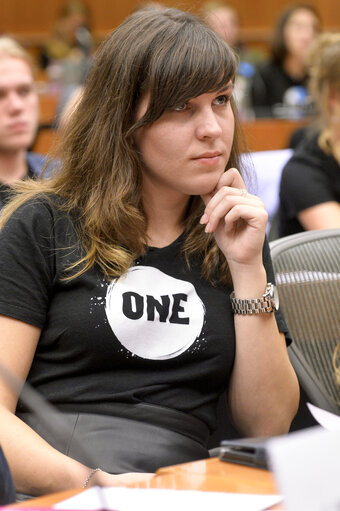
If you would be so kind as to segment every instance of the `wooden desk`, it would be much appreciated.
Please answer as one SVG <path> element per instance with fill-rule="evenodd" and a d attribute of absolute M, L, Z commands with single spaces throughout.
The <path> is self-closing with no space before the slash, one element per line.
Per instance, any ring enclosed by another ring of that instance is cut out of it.
<path fill-rule="evenodd" d="M 34 142 L 32 150 L 37 153 L 46 154 L 50 152 L 55 146 L 57 144 L 59 135 L 56 129 L 48 128 L 39 128 L 36 138 Z"/>
<path fill-rule="evenodd" d="M 288 147 L 289 140 L 293 132 L 311 122 L 310 117 L 298 120 L 280 119 L 258 119 L 251 121 L 242 121 L 242 127 L 244 132 L 247 145 L 250 151 L 260 151 L 284 149 Z"/>
<path fill-rule="evenodd" d="M 273 476 L 269 471 L 223 462 L 216 458 L 211 459 L 193 462 L 159 469 L 151 480 L 127 485 L 133 488 L 148 488 L 181 489 L 207 491 L 221 491 L 235 493 L 270 494 L 275 494 L 277 491 Z M 10 506 L 12 508 L 39 507 L 49 507 L 56 503 L 66 499 L 82 491 L 80 488 L 37 498 L 21 503 L 17 503 Z M 281 507 L 275 506 L 270 509 L 282 509 Z"/>
<path fill-rule="evenodd" d="M 38 93 L 39 101 L 39 122 L 44 125 L 53 123 L 54 122 L 57 110 L 57 106 L 59 101 L 59 95 L 55 93 Z"/>

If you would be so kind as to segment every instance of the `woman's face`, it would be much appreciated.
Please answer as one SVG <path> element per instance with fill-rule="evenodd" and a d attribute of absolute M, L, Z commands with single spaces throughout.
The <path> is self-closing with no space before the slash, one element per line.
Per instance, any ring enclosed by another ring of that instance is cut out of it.
<path fill-rule="evenodd" d="M 319 32 L 319 22 L 315 15 L 310 11 L 302 8 L 292 13 L 287 22 L 284 28 L 284 38 L 288 54 L 298 57 L 304 60 L 311 44 Z"/>
<path fill-rule="evenodd" d="M 207 93 L 191 99 L 186 103 L 167 111 L 157 120 L 153 124 L 140 128 L 136 134 L 135 141 L 144 164 L 143 177 L 143 187 L 156 191 L 174 192 L 186 195 L 199 195 L 211 192 L 215 187 L 229 160 L 234 134 L 234 118 L 230 102 L 233 87 L 230 82 L 227 87 L 215 93 Z M 137 119 L 141 118 L 146 112 L 150 98 L 146 96 L 142 100 L 137 110 Z"/>

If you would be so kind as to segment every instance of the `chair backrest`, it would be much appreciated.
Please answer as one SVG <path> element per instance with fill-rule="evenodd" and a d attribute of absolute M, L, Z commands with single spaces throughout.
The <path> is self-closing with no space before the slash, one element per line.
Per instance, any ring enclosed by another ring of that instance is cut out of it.
<path fill-rule="evenodd" d="M 270 242 L 271 253 L 280 299 L 280 304 L 293 340 L 292 344 L 289 348 L 290 357 L 300 382 L 312 403 L 324 409 L 340 415 L 340 387 L 336 379 L 332 361 L 335 349 L 340 340 L 340 229 L 307 231 Z"/>

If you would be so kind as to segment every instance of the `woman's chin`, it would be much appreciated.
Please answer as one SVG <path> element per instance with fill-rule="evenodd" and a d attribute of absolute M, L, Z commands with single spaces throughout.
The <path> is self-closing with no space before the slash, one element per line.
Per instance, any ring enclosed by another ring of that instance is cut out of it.
<path fill-rule="evenodd" d="M 200 196 L 204 195 L 213 194 L 216 189 L 219 179 L 213 179 L 215 180 L 210 180 L 204 183 L 197 184 L 193 189 L 191 195 L 200 195 Z"/>

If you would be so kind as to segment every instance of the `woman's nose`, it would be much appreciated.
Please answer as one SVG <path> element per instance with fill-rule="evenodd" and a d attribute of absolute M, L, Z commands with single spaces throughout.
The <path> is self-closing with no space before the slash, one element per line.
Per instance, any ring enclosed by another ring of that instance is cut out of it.
<path fill-rule="evenodd" d="M 203 112 L 201 112 L 197 120 L 197 126 L 196 131 L 198 138 L 202 139 L 207 138 L 216 138 L 220 136 L 222 131 L 221 126 L 219 120 L 217 116 L 213 110 L 206 110 Z"/>

